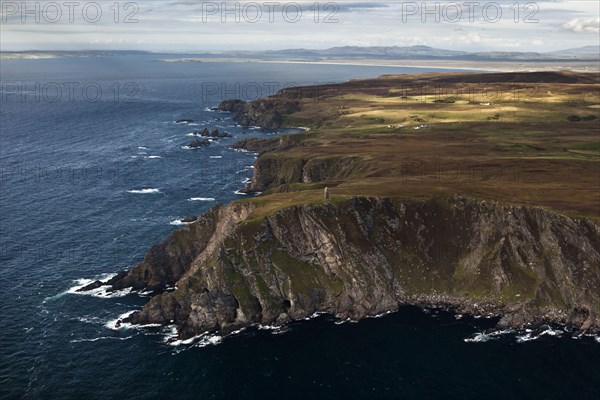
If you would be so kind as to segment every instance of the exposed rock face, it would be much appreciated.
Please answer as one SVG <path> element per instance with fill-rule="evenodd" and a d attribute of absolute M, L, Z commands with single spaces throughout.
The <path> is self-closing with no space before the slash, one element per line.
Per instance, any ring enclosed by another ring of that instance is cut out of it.
<path fill-rule="evenodd" d="M 218 217 L 219 207 L 215 207 L 208 212 L 197 218 L 194 223 L 175 231 L 162 242 L 153 246 L 140 264 L 126 273 L 122 273 L 111 279 L 108 283 L 115 289 L 122 289 L 128 287 L 135 289 L 161 290 L 174 285 L 189 268 L 194 259 L 204 250 L 209 240 L 213 235 L 216 222 Z"/>
<path fill-rule="evenodd" d="M 258 126 L 264 129 L 278 129 L 283 127 L 284 123 L 284 116 L 300 110 L 299 103 L 297 100 L 284 98 L 263 98 L 247 103 L 241 100 L 226 100 L 221 103 L 218 108 L 221 111 L 233 112 L 232 118 L 243 126 Z"/>
<path fill-rule="evenodd" d="M 215 128 L 210 131 L 206 128 L 201 129 L 203 130 L 193 132 L 193 135 L 205 137 L 218 138 L 228 138 L 233 136 L 229 133 L 225 131 L 219 131 L 219 130 Z"/>
<path fill-rule="evenodd" d="M 316 183 L 320 182 L 342 180 L 361 168 L 358 157 L 352 156 L 337 156 L 313 157 L 308 159 L 290 157 L 289 155 L 281 156 L 282 152 L 297 146 L 306 145 L 301 141 L 309 134 L 302 133 L 287 135 L 272 139 L 249 138 L 231 145 L 232 148 L 241 148 L 259 153 L 259 157 L 254 165 L 254 172 L 251 182 L 242 192 L 264 192 L 274 187 L 278 187 L 278 190 L 285 190 L 285 185 L 296 183 Z"/>
<path fill-rule="evenodd" d="M 186 223 L 191 223 L 197 220 L 197 216 L 187 216 L 183 218 L 182 217 L 181 222 Z"/>
<path fill-rule="evenodd" d="M 128 321 L 138 324 L 175 322 L 180 328 L 180 338 L 186 338 L 207 331 L 226 333 L 254 323 L 280 324 L 321 311 L 355 319 L 396 309 L 403 304 L 446 306 L 466 313 L 499 315 L 501 326 L 519 327 L 531 323 L 561 323 L 584 329 L 600 329 L 600 224 L 589 220 L 577 220 L 537 208 L 500 206 L 456 196 L 420 202 L 400 202 L 388 199 L 358 197 L 343 202 L 289 207 L 268 216 L 253 216 L 253 203 L 235 203 L 223 208 L 214 208 L 194 223 L 173 233 L 167 240 L 151 249 L 144 262 L 114 282 L 112 286 L 156 289 L 176 284 L 177 290 L 157 295 L 139 312 L 132 315 Z"/>
<path fill-rule="evenodd" d="M 210 145 L 210 142 L 207 140 L 203 140 L 195 139 L 187 146 L 191 148 L 195 148 L 204 147 Z"/>
<path fill-rule="evenodd" d="M 306 159 L 298 158 L 280 157 L 275 154 L 267 154 L 259 157 L 254 166 L 254 174 L 250 183 L 245 190 L 247 192 L 263 192 L 274 186 L 284 185 L 296 183 L 311 183 L 335 180 L 339 180 L 351 175 L 354 169 L 360 168 L 360 164 L 356 162 L 356 157 L 349 156 L 327 157 Z M 285 186 L 279 188 L 285 190 Z"/>

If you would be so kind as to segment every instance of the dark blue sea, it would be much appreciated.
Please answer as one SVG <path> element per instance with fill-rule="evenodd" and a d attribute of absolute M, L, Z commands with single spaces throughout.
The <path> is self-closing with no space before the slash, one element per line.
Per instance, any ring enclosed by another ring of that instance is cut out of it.
<path fill-rule="evenodd" d="M 150 299 L 143 294 L 94 292 L 92 296 L 73 293 L 78 286 L 138 264 L 149 247 L 179 227 L 180 219 L 244 196 L 236 193 L 252 175 L 253 153 L 234 151 L 227 146 L 243 137 L 283 134 L 240 128 L 227 115 L 210 110 L 225 98 L 240 97 L 246 99 L 266 96 L 285 86 L 336 82 L 391 73 L 423 72 L 415 68 L 249 63 L 168 63 L 153 55 L 117 56 L 1 61 L 0 170 L 1 259 L 0 278 L 0 399 L 565 399 L 600 399 L 600 345 L 598 337 L 575 338 L 558 328 L 537 332 L 489 332 L 496 320 L 475 319 L 441 311 L 406 308 L 399 312 L 355 323 L 339 321 L 326 314 L 276 330 L 258 326 L 225 338 L 210 336 L 191 343 L 167 343 L 169 328 L 115 329 L 114 319 L 139 308 Z M 199 149 L 185 148 L 193 139 L 189 134 L 204 127 L 226 130 L 235 136 Z M 194 122 L 175 123 L 183 118 Z"/>

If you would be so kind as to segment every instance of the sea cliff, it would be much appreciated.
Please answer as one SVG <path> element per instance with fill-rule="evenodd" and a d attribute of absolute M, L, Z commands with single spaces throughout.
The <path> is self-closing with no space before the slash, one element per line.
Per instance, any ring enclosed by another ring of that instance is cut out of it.
<path fill-rule="evenodd" d="M 587 175 L 579 173 L 599 166 L 591 151 L 557 153 L 548 137 L 560 126 L 574 131 L 578 140 L 593 140 L 588 121 L 575 125 L 559 115 L 560 122 L 528 122 L 540 143 L 522 144 L 522 129 L 513 137 L 514 122 L 494 117 L 471 125 L 446 123 L 428 131 L 420 116 L 412 115 L 400 125 L 387 125 L 379 116 L 356 128 L 359 115 L 348 129 L 339 128 L 349 111 L 334 100 L 317 105 L 288 89 L 271 98 L 246 103 L 238 100 L 224 101 L 219 109 L 230 112 L 242 125 L 258 125 L 270 129 L 309 119 L 319 131 L 288 135 L 272 139 L 246 139 L 232 146 L 260 153 L 247 192 L 264 192 L 261 196 L 216 207 L 154 246 L 139 265 L 105 283 L 116 289 L 154 290 L 154 296 L 142 309 L 123 320 L 134 324 L 177 324 L 180 340 L 207 332 L 229 333 L 254 324 L 281 325 L 321 312 L 356 320 L 411 305 L 446 308 L 473 315 L 497 317 L 499 327 L 519 328 L 560 323 L 578 331 L 600 330 L 600 228 L 594 184 L 586 183 Z M 488 166 L 524 159 L 537 174 L 530 183 L 523 180 L 521 168 L 507 180 L 482 179 L 421 185 L 424 176 L 407 173 L 402 161 L 422 151 L 426 158 L 434 149 L 448 159 Z M 539 81 L 573 79 L 577 91 L 597 89 L 599 76 L 532 76 Z M 376 82 L 353 82 L 353 94 L 376 89 L 386 105 L 390 95 L 376 85 L 390 89 L 390 77 Z M 553 182 L 581 186 L 574 197 L 552 191 L 542 178 L 551 170 Z M 328 99 L 347 94 L 348 84 L 322 89 Z M 453 106 L 454 100 L 427 104 L 439 111 L 442 107 L 473 107 L 469 102 Z M 549 194 L 530 202 L 528 194 L 542 187 Z M 330 202 L 322 199 L 324 186 L 334 188 Z M 573 149 L 593 149 L 586 143 L 569 143 Z M 508 74 L 511 82 L 531 76 Z"/>
<path fill-rule="evenodd" d="M 188 338 L 207 331 L 215 331 L 225 334 L 252 324 L 280 325 L 319 312 L 332 313 L 341 318 L 359 319 L 398 309 L 402 304 L 451 308 L 463 313 L 498 316 L 503 327 L 523 327 L 528 324 L 557 323 L 571 325 L 577 329 L 599 329 L 600 291 L 600 225 L 589 220 L 576 220 L 537 208 L 502 206 L 457 196 L 409 203 L 382 198 L 359 197 L 339 202 L 289 207 L 263 218 L 253 218 L 253 204 L 237 203 L 214 208 L 197 222 L 175 232 L 164 242 L 154 247 L 143 262 L 113 283 L 114 287 L 159 288 L 175 284 L 176 290 L 159 293 L 139 312 L 133 314 L 127 321 L 136 324 L 177 324 L 180 338 Z"/>

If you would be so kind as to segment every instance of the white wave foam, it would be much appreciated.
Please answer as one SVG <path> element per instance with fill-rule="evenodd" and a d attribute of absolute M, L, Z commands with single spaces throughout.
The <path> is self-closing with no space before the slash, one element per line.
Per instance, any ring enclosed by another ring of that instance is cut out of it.
<path fill-rule="evenodd" d="M 93 296 L 99 298 L 116 298 L 125 296 L 133 292 L 131 287 L 120 290 L 110 290 L 110 286 L 101 286 L 95 289 L 90 290 L 82 292 L 76 291 L 79 289 L 95 281 L 92 280 L 84 280 L 87 281 L 86 285 L 80 286 L 76 286 L 68 290 L 68 293 L 72 294 Z"/>
<path fill-rule="evenodd" d="M 42 302 L 42 304 L 44 304 L 50 301 L 53 301 L 58 299 L 69 293 L 70 293 L 70 289 L 67 290 L 62 292 L 55 295 L 46 297 Z"/>
<path fill-rule="evenodd" d="M 110 291 L 106 289 L 110 288 L 108 286 L 104 287 L 101 287 L 105 289 L 101 290 L 100 290 L 96 293 L 93 293 L 93 291 L 90 291 L 92 295 L 93 296 L 101 298 L 113 298 L 122 297 L 132 293 L 132 288 L 130 287 L 120 290 Z"/>
<path fill-rule="evenodd" d="M 148 155 L 150 156 L 145 156 L 146 159 L 161 159 L 162 157 L 163 156 L 153 155 Z"/>
<path fill-rule="evenodd" d="M 229 334 L 229 336 L 233 336 L 241 333 L 245 331 L 247 328 L 243 327 L 245 328 L 241 328 L 237 330 L 233 331 Z"/>
<path fill-rule="evenodd" d="M 76 319 L 81 322 L 91 324 L 97 324 L 101 323 L 101 319 L 98 317 L 77 317 Z"/>
<path fill-rule="evenodd" d="M 101 340 L 127 340 L 132 338 L 135 336 L 120 337 L 108 336 L 104 336 L 106 337 L 102 337 L 87 339 L 75 339 L 70 341 L 70 343 L 93 342 Z"/>
<path fill-rule="evenodd" d="M 540 337 L 538 336 L 536 336 L 532 337 L 530 332 L 526 334 L 521 336 L 517 336 L 517 341 L 518 343 L 522 343 L 534 340 Z"/>
<path fill-rule="evenodd" d="M 394 311 L 388 311 L 384 312 L 380 314 L 373 316 L 373 318 L 380 318 L 392 313 Z"/>
<path fill-rule="evenodd" d="M 221 159 L 224 157 L 220 156 L 210 156 L 211 159 Z"/>
<path fill-rule="evenodd" d="M 358 323 L 359 321 L 351 319 L 352 318 L 345 318 L 347 319 L 340 320 L 333 322 L 337 325 L 341 325 L 347 323 Z"/>
<path fill-rule="evenodd" d="M 178 334 L 178 329 L 177 325 L 168 325 L 163 328 L 164 333 L 165 331 L 164 342 L 171 345 L 177 345 L 178 341 L 180 345 L 182 341 L 178 340 L 173 340 L 177 338 Z"/>
<path fill-rule="evenodd" d="M 141 150 L 148 150 L 148 147 L 142 146 L 138 146 L 138 149 Z"/>
<path fill-rule="evenodd" d="M 241 195 L 246 196 L 247 194 L 248 193 L 244 193 L 239 190 L 238 190 L 234 192 L 234 194 L 239 195 Z"/>
<path fill-rule="evenodd" d="M 305 320 L 310 320 L 316 318 L 321 315 L 328 314 L 325 312 L 321 312 L 318 311 L 302 319 Z"/>
<path fill-rule="evenodd" d="M 160 193 L 160 189 L 154 188 L 145 188 L 143 189 L 135 189 L 127 190 L 128 193 L 139 194 L 153 194 Z"/>
<path fill-rule="evenodd" d="M 536 335 L 529 329 L 526 330 L 526 335 L 516 336 L 518 344 L 519 343 L 521 343 L 538 339 L 544 335 L 560 337 L 561 336 L 563 332 L 558 330 L 554 330 L 551 328 L 549 328 Z"/>
<path fill-rule="evenodd" d="M 205 347 L 211 345 L 216 345 L 222 342 L 223 337 L 216 335 L 207 335 L 207 336 L 201 339 L 202 340 L 195 345 L 198 347 Z"/>
<path fill-rule="evenodd" d="M 103 283 L 107 283 L 112 278 L 118 274 L 114 273 L 101 274 L 97 279 L 89 279 L 83 278 L 72 281 L 76 284 L 66 291 L 58 295 L 47 298 L 44 302 L 60 297 L 65 294 L 87 295 L 100 298 L 113 298 L 122 297 L 132 293 L 132 288 L 127 288 L 120 290 L 111 290 L 110 286 L 106 285 L 90 290 L 82 292 L 78 291 L 80 289 L 98 280 Z"/>
<path fill-rule="evenodd" d="M 76 291 L 94 282 L 97 280 L 102 282 L 106 282 L 118 274 L 114 273 L 109 274 L 103 274 L 99 276 L 95 279 L 82 278 L 74 280 L 75 285 L 68 289 L 65 293 L 82 293 Z"/>
<path fill-rule="evenodd" d="M 282 327 L 274 325 L 273 325 L 257 325 L 257 328 L 260 330 L 278 330 Z"/>
<path fill-rule="evenodd" d="M 495 339 L 502 335 L 513 332 L 512 328 L 506 330 L 494 331 L 488 333 L 482 332 L 477 333 L 474 337 L 464 339 L 464 342 L 469 343 L 479 343 L 486 342 L 490 340 Z"/>
<path fill-rule="evenodd" d="M 112 330 L 129 329 L 133 326 L 131 325 L 133 324 L 120 322 L 122 320 L 128 317 L 132 314 L 138 310 L 131 310 L 120 315 L 115 319 L 108 321 L 105 325 L 105 327 Z"/>
<path fill-rule="evenodd" d="M 185 222 L 181 220 L 172 220 L 174 221 L 170 221 L 169 224 L 172 225 L 178 226 L 187 225 L 191 224 L 191 222 Z"/>
<path fill-rule="evenodd" d="M 257 326 L 258 330 L 262 330 L 269 331 L 273 335 L 279 335 L 289 331 L 289 329 L 287 326 L 267 325 L 261 325 L 259 324 L 255 326 Z"/>
<path fill-rule="evenodd" d="M 193 197 L 186 200 L 192 202 L 195 201 L 215 201 L 215 198 Z"/>

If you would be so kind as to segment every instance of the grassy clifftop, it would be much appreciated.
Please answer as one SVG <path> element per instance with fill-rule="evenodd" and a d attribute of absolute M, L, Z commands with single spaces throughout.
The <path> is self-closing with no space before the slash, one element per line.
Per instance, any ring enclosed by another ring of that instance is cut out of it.
<path fill-rule="evenodd" d="M 267 192 L 253 201 L 269 212 L 288 205 L 320 200 L 323 186 L 329 186 L 333 197 L 380 196 L 408 199 L 426 199 L 442 194 L 463 194 L 476 198 L 505 203 L 544 207 L 572 215 L 598 219 L 600 214 L 600 74 L 552 73 L 467 74 L 426 74 L 383 76 L 376 79 L 354 80 L 343 84 L 286 89 L 272 97 L 237 106 L 234 117 L 245 123 L 267 126 L 301 126 L 311 128 L 306 133 L 268 140 L 249 140 L 240 145 L 263 152 L 257 163 L 256 176 L 248 190 Z"/>

